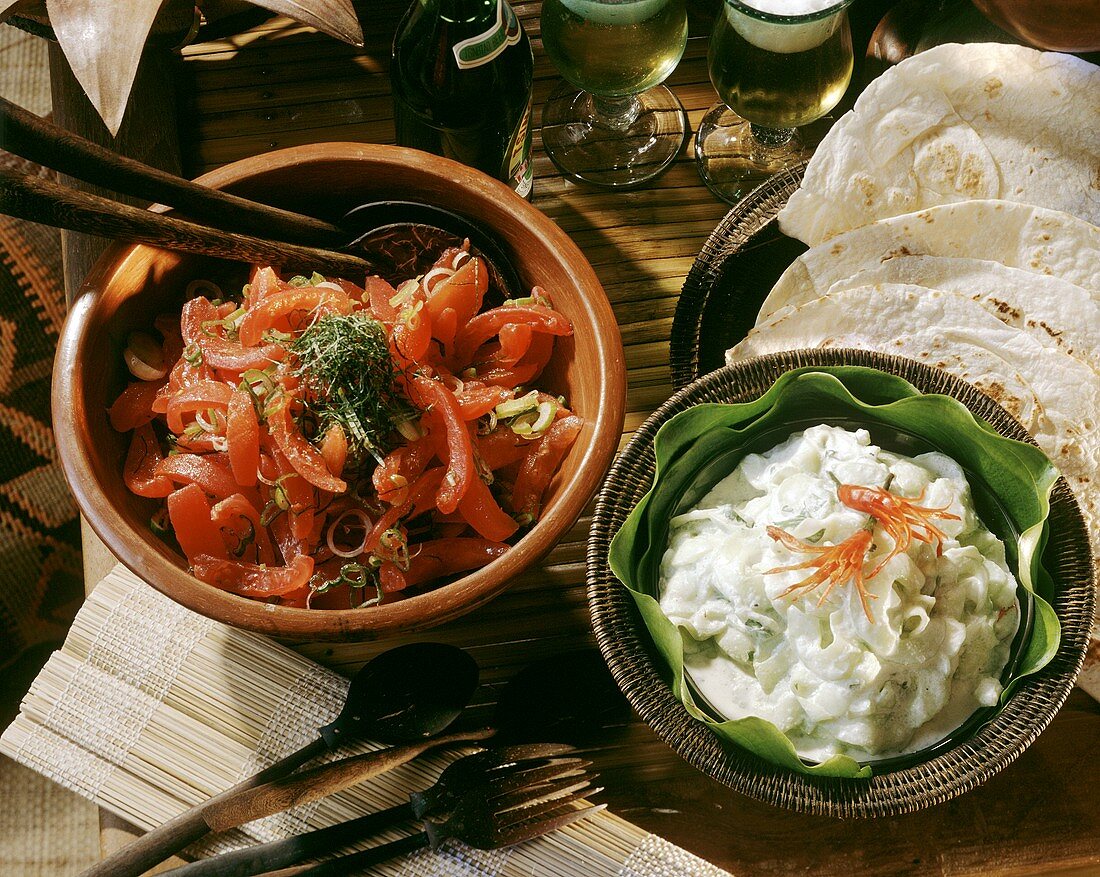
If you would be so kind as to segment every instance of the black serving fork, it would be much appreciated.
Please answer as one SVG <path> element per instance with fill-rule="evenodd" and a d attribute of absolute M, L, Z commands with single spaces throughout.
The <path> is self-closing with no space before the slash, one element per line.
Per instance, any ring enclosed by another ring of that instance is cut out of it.
<path fill-rule="evenodd" d="M 165 873 L 180 877 L 244 877 L 310 860 L 366 839 L 382 831 L 412 819 L 446 819 L 468 795 L 493 796 L 520 794 L 527 801 L 526 791 L 550 786 L 564 790 L 576 785 L 590 763 L 567 755 L 572 748 L 557 744 L 532 744 L 488 749 L 454 760 L 440 775 L 431 787 L 411 794 L 409 802 L 339 824 L 270 843 L 261 844 L 194 862 Z"/>
<path fill-rule="evenodd" d="M 474 791 L 465 795 L 449 816 L 440 823 L 425 819 L 422 832 L 364 850 L 336 857 L 315 865 L 269 872 L 262 877 L 349 877 L 388 860 L 428 847 L 438 849 L 453 838 L 482 851 L 500 849 L 550 833 L 604 809 L 605 805 L 578 807 L 573 805 L 603 790 L 592 786 L 588 775 L 580 774 L 574 777 L 530 786 L 500 794 L 491 784 L 487 789 Z"/>

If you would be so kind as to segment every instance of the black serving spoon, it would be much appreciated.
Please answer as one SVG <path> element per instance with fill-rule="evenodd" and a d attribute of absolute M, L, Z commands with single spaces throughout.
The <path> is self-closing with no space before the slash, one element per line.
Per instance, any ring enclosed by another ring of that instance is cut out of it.
<path fill-rule="evenodd" d="M 364 739 L 388 743 L 418 743 L 404 748 L 410 760 L 449 727 L 465 708 L 478 685 L 479 670 L 476 663 L 464 650 L 436 643 L 415 643 L 389 650 L 370 661 L 352 678 L 343 708 L 335 720 L 319 729 L 316 740 L 218 795 L 159 826 L 84 872 L 80 877 L 135 877 L 212 831 L 209 813 L 224 809 L 244 793 L 288 776 L 307 762 L 343 744 Z M 397 764 L 391 756 L 386 768 Z"/>

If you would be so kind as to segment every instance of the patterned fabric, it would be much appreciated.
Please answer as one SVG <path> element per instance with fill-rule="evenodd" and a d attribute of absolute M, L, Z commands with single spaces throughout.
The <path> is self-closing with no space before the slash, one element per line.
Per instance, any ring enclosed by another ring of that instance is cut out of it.
<path fill-rule="evenodd" d="M 25 685 L 24 678 L 38 667 L 15 667 L 18 661 L 42 663 L 47 655 L 40 650 L 28 656 L 32 647 L 61 641 L 83 597 L 79 526 L 76 507 L 62 474 L 51 429 L 50 384 L 54 351 L 65 313 L 59 233 L 54 229 L 0 216 L 0 667 L 7 671 L 0 686 L 0 714 L 13 708 Z M 0 153 L 1 164 L 46 175 L 41 169 L 7 153 Z"/>

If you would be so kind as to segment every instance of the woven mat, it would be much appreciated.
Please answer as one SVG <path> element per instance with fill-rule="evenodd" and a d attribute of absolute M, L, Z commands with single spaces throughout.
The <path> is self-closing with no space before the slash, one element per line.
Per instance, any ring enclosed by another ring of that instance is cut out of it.
<path fill-rule="evenodd" d="M 52 656 L 23 701 L 20 714 L 0 739 L 1 752 L 143 828 L 150 828 L 252 774 L 314 739 L 317 727 L 336 717 L 347 690 L 347 679 L 264 637 L 228 627 L 178 606 L 120 566 L 99 583 L 78 614 L 63 648 Z M 606 811 L 593 811 L 591 816 L 551 835 L 501 851 L 485 853 L 454 844 L 438 852 L 426 851 L 370 871 L 378 875 L 448 875 L 470 877 L 730 877 L 726 872 Z M 397 770 L 315 802 L 208 839 L 191 853 L 202 855 L 232 849 L 257 840 L 273 840 L 402 803 L 413 790 L 425 788 L 458 753 L 451 751 L 426 756 Z M 366 742 L 339 754 L 379 748 Z"/>

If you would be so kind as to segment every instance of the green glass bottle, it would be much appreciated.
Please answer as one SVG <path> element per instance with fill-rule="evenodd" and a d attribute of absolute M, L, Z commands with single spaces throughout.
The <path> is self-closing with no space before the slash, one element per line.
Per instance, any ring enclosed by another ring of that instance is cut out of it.
<path fill-rule="evenodd" d="M 397 143 L 452 158 L 506 182 L 520 195 L 530 198 L 532 177 L 530 117 L 534 60 L 530 44 L 520 22 L 506 0 L 416 0 L 399 26 L 394 43 L 391 71 Z"/>

